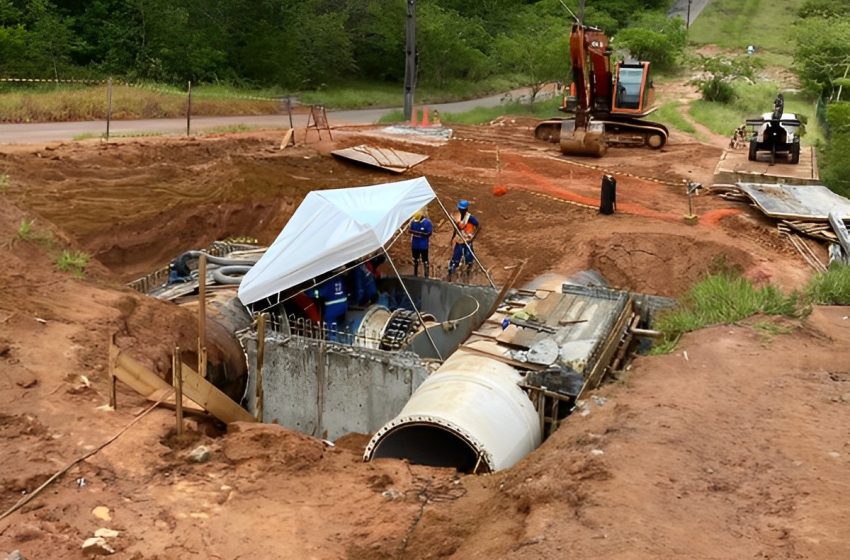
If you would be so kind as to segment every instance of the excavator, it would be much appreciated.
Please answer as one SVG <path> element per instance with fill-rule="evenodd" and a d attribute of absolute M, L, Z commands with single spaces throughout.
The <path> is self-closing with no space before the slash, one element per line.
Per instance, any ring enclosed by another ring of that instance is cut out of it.
<path fill-rule="evenodd" d="M 561 152 L 566 155 L 587 155 L 599 157 L 604 155 L 609 145 L 632 146 L 646 146 L 653 149 L 660 149 L 667 142 L 668 130 L 663 124 L 641 120 L 654 111 L 654 91 L 650 76 L 650 62 L 616 62 L 612 70 L 611 53 L 608 36 L 598 28 L 586 26 L 579 19 L 573 24 L 570 36 L 570 50 L 573 78 L 569 96 L 565 96 L 560 111 L 575 114 L 575 118 L 557 118 L 540 122 L 535 129 L 536 138 L 560 144 Z"/>

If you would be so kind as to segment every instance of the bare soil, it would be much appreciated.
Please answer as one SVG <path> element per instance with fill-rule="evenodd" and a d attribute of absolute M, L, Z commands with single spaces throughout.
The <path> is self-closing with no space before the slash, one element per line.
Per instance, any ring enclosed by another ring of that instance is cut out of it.
<path fill-rule="evenodd" d="M 275 426 L 233 425 L 225 435 L 214 423 L 192 419 L 188 436 L 175 437 L 172 412 L 156 409 L 108 447 L 71 470 L 23 508 L 0 521 L 0 551 L 21 550 L 26 558 L 82 559 L 81 543 L 101 526 L 118 530 L 114 557 L 139 560 L 175 558 L 707 558 L 850 558 L 845 532 L 850 516 L 844 501 L 850 445 L 846 427 L 850 416 L 850 309 L 817 307 L 807 319 L 779 323 L 761 318 L 688 334 L 673 355 L 637 358 L 625 381 L 609 384 L 589 401 L 589 413 L 573 415 L 542 447 L 507 472 L 475 477 L 388 460 L 362 464 L 363 434 L 342 437 L 335 446 Z M 0 154 L 0 171 L 12 179 L 0 198 L 0 255 L 5 265 L 0 295 L 0 506 L 3 511 L 62 467 L 114 434 L 147 406 L 141 398 L 119 384 L 118 411 L 107 410 L 107 339 L 115 331 L 119 346 L 167 378 L 171 348 L 195 346 L 195 320 L 189 311 L 130 292 L 123 283 L 167 263 L 176 254 L 228 236 L 252 236 L 271 243 L 308 190 L 387 182 L 395 177 L 334 161 L 328 150 L 366 142 L 427 153 L 430 159 L 401 178 L 426 175 L 446 205 L 467 197 L 484 227 L 476 249 L 498 283 L 508 276 L 506 268 L 525 258 L 524 278 L 596 268 L 617 286 L 675 297 L 716 266 L 735 266 L 757 282 L 774 281 L 786 289 L 802 287 L 810 272 L 767 221 L 747 207 L 704 196 L 696 198 L 700 223 L 686 226 L 684 180 L 709 178 L 720 150 L 695 143 L 670 144 L 660 152 L 613 150 L 605 159 L 565 161 L 554 147 L 527 138 L 529 123 L 514 121 L 486 127 L 460 127 L 456 139 L 441 147 L 408 146 L 396 140 L 378 140 L 355 129 L 334 134 L 338 140 L 279 151 L 280 137 L 256 133 L 190 140 L 159 139 L 21 147 Z M 606 170 L 618 176 L 618 214 L 602 217 L 595 212 L 601 176 Z M 84 279 L 55 270 L 56 254 L 66 247 L 94 255 Z M 428 208 L 437 227 L 431 258 L 439 270 L 448 259 L 449 231 L 438 205 Z M 211 461 L 196 465 L 185 457 L 199 443 L 211 448 Z M 17 230 L 22 219 L 35 219 L 34 235 L 20 240 Z M 404 268 L 410 265 L 405 241 L 392 249 Z M 110 508 L 109 521 L 92 514 L 97 506 Z M 496 184 L 508 187 L 505 196 L 493 196 Z"/>

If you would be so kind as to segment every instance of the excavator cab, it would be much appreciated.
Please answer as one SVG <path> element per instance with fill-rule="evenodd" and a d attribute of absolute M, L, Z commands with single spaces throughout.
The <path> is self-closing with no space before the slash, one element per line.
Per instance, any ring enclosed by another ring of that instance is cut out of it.
<path fill-rule="evenodd" d="M 650 113 L 654 100 L 654 90 L 650 76 L 650 62 L 627 63 L 621 62 L 617 64 L 615 77 L 613 101 L 610 114 L 619 115 L 627 115 L 639 117 Z"/>

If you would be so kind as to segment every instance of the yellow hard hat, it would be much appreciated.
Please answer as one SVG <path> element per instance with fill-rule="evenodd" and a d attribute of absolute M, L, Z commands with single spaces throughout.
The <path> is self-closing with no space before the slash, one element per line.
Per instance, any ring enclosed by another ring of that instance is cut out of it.
<path fill-rule="evenodd" d="M 413 218 L 415 221 L 419 221 L 422 220 L 423 216 L 423 212 L 420 210 L 415 213 L 414 212 Z"/>

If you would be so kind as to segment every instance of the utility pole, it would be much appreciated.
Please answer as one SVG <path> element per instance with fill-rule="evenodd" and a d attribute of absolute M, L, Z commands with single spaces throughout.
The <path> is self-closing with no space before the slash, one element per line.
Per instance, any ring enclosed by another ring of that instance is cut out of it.
<path fill-rule="evenodd" d="M 692 0 L 688 0 L 687 11 L 686 29 L 689 29 L 691 21 L 690 14 Z"/>
<path fill-rule="evenodd" d="M 405 63 L 404 106 L 404 121 L 410 121 L 413 111 L 414 95 L 416 80 L 416 0 L 407 0 L 406 32 Z"/>

